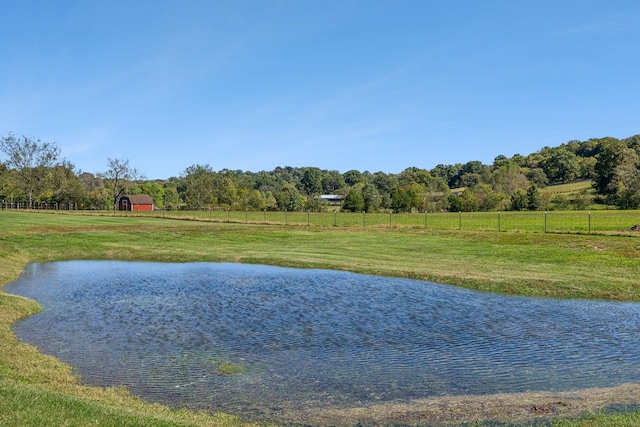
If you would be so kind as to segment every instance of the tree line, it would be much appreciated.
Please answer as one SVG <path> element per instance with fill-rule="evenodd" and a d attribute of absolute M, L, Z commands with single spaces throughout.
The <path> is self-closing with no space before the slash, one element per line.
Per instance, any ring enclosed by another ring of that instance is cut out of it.
<path fill-rule="evenodd" d="M 57 144 L 29 137 L 9 134 L 0 138 L 0 199 L 33 207 L 39 204 L 72 203 L 80 209 L 113 209 L 120 194 L 149 194 L 157 207 L 167 209 L 202 209 L 215 208 L 237 210 L 319 211 L 327 208 L 358 212 L 392 211 L 399 212 L 584 209 L 594 203 L 617 206 L 622 209 L 640 208 L 640 135 L 619 139 L 609 137 L 567 142 L 556 147 L 545 147 L 530 155 L 497 156 L 491 165 L 476 161 L 454 164 L 440 164 L 429 170 L 411 166 L 399 173 L 324 170 L 316 167 L 278 167 L 271 171 L 214 170 L 207 164 L 195 164 L 186 168 L 179 177 L 148 181 L 125 159 L 107 159 L 104 171 L 96 173 L 77 171 L 72 163 L 60 157 L 62 153 Z M 573 200 L 539 191 L 549 185 L 573 182 L 577 180 L 591 180 L 591 190 L 585 189 Z M 328 194 L 336 196 L 330 202 L 318 196 Z"/>

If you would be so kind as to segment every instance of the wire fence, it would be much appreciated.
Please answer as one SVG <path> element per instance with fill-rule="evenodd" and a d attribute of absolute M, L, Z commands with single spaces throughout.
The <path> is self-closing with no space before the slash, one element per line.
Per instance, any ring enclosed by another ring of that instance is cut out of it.
<path fill-rule="evenodd" d="M 640 231 L 640 211 L 560 211 L 538 212 L 453 212 L 431 213 L 392 213 L 310 212 L 212 210 L 174 211 L 166 211 L 142 214 L 131 212 L 125 214 L 132 215 L 150 215 L 168 218 L 201 220 L 217 222 L 256 224 L 273 224 L 324 227 L 377 228 L 414 228 L 438 230 L 496 231 L 515 231 L 561 233 L 607 233 Z"/>
<path fill-rule="evenodd" d="M 17 202 L 4 200 L 0 200 L 0 209 L 5 210 L 15 209 L 16 210 L 24 209 L 37 210 L 78 210 L 79 208 L 78 203 L 72 202 L 55 202 L 49 203 L 33 202 L 30 204 L 27 202 Z"/>
<path fill-rule="evenodd" d="M 82 210 L 77 211 L 85 215 L 131 216 L 204 221 L 223 223 L 263 224 L 320 227 L 335 227 L 369 229 L 411 228 L 415 229 L 514 232 L 602 234 L 628 234 L 640 236 L 640 211 L 618 210 L 574 211 L 547 211 L 459 212 L 425 213 L 397 213 L 389 212 L 367 213 L 356 213 L 337 211 L 326 212 L 238 211 L 212 208 L 193 210 L 156 210 L 148 212 Z M 33 204 L 31 210 L 77 210 L 77 205 L 72 203 L 61 204 Z M 0 201 L 0 208 L 5 209 L 29 209 L 26 204 L 11 204 L 5 201 Z"/>
<path fill-rule="evenodd" d="M 149 213 L 129 212 L 125 215 L 150 215 L 178 219 L 189 219 L 205 221 L 234 223 L 288 225 L 321 227 L 370 228 L 406 228 L 440 230 L 493 231 L 503 232 L 512 231 L 554 233 L 621 233 L 640 230 L 640 211 L 597 211 L 593 212 L 579 211 L 521 212 L 458 212 L 428 213 L 392 213 L 309 212 L 257 211 L 246 211 L 213 210 L 173 211 L 165 211 Z"/>

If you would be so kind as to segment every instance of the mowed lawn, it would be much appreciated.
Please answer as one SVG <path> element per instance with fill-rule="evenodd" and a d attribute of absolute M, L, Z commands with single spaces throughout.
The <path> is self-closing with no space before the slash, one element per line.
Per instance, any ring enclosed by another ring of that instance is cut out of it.
<path fill-rule="evenodd" d="M 640 288 L 638 281 L 640 270 L 640 232 L 637 237 L 540 233 L 450 230 L 446 231 L 405 228 L 373 229 L 330 227 L 287 226 L 262 224 L 222 223 L 139 217 L 82 216 L 78 215 L 0 212 L 0 252 L 4 259 L 16 261 L 14 268 L 4 268 L 0 278 L 5 283 L 14 279 L 27 262 L 72 259 L 146 260 L 168 262 L 209 261 L 257 263 L 308 268 L 327 268 L 374 274 L 422 279 L 482 290 L 517 295 L 633 301 L 640 301 Z"/>
<path fill-rule="evenodd" d="M 0 283 L 5 284 L 16 279 L 27 263 L 74 259 L 107 259 L 170 262 L 244 262 L 308 268 L 327 268 L 374 274 L 422 279 L 487 291 L 530 296 L 640 301 L 640 237 L 513 232 L 382 228 L 375 229 L 294 225 L 242 224 L 141 217 L 122 217 L 0 211 Z M 70 373 L 69 367 L 52 358 L 39 354 L 34 348 L 17 342 L 9 323 L 39 310 L 36 303 L 0 293 L 0 425 L 47 425 L 44 420 L 66 420 L 59 425 L 239 425 L 243 422 L 236 417 L 177 411 L 141 402 L 121 389 L 100 389 L 82 386 Z M 638 413 L 622 417 L 628 421 L 638 421 Z M 599 422 L 614 419 L 604 417 Z M 579 422 L 593 423 L 593 419 Z"/>

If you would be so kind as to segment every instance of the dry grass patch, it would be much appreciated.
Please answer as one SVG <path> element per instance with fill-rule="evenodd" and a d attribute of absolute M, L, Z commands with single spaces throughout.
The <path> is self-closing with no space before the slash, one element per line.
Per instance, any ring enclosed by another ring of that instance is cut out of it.
<path fill-rule="evenodd" d="M 536 422 L 557 420 L 565 418 L 574 419 L 603 411 L 614 405 L 618 407 L 626 405 L 634 407 L 640 403 L 640 385 L 628 384 L 617 387 L 589 389 L 567 392 L 535 392 L 511 394 L 499 394 L 483 396 L 456 396 L 416 400 L 405 403 L 394 403 L 371 405 L 356 408 L 297 411 L 288 415 L 291 422 L 307 425 L 330 426 L 371 425 L 447 426 L 464 424 L 501 423 L 530 425 Z"/>

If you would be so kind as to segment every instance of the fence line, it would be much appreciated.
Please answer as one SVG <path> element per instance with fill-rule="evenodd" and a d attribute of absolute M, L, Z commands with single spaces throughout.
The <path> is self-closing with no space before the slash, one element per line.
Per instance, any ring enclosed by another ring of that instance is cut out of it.
<path fill-rule="evenodd" d="M 640 211 L 607 210 L 589 211 L 512 211 L 488 212 L 401 213 L 386 212 L 366 213 L 356 213 L 336 211 L 324 212 L 250 211 L 252 210 L 239 211 L 220 209 L 184 210 L 157 210 L 152 212 L 100 211 L 80 211 L 84 214 L 92 215 L 160 217 L 170 219 L 183 219 L 227 223 L 264 224 L 300 226 L 358 228 L 366 229 L 385 228 L 408 228 L 434 230 L 492 231 L 503 232 L 573 233 L 589 234 L 596 233 L 627 233 L 633 231 L 640 231 Z M 33 204 L 31 210 L 77 210 L 77 203 Z M 0 201 L 0 209 L 28 209 L 27 204 Z"/>
<path fill-rule="evenodd" d="M 30 207 L 29 202 L 16 202 L 4 200 L 0 200 L 0 209 L 5 210 L 13 209 L 18 210 L 28 209 L 33 210 L 78 210 L 78 203 L 74 202 L 69 203 L 65 202 L 54 202 L 50 203 L 32 202 Z"/>
<path fill-rule="evenodd" d="M 409 228 L 439 230 L 494 231 L 500 232 L 511 231 L 545 232 L 550 233 L 570 233 L 623 232 L 640 230 L 640 211 L 560 211 L 538 212 L 465 212 L 423 213 L 391 213 L 306 212 L 259 211 L 206 210 L 204 211 L 179 211 L 165 212 L 160 215 L 169 218 L 187 218 L 223 222 L 255 224 L 276 224 L 323 227 L 388 228 Z"/>

